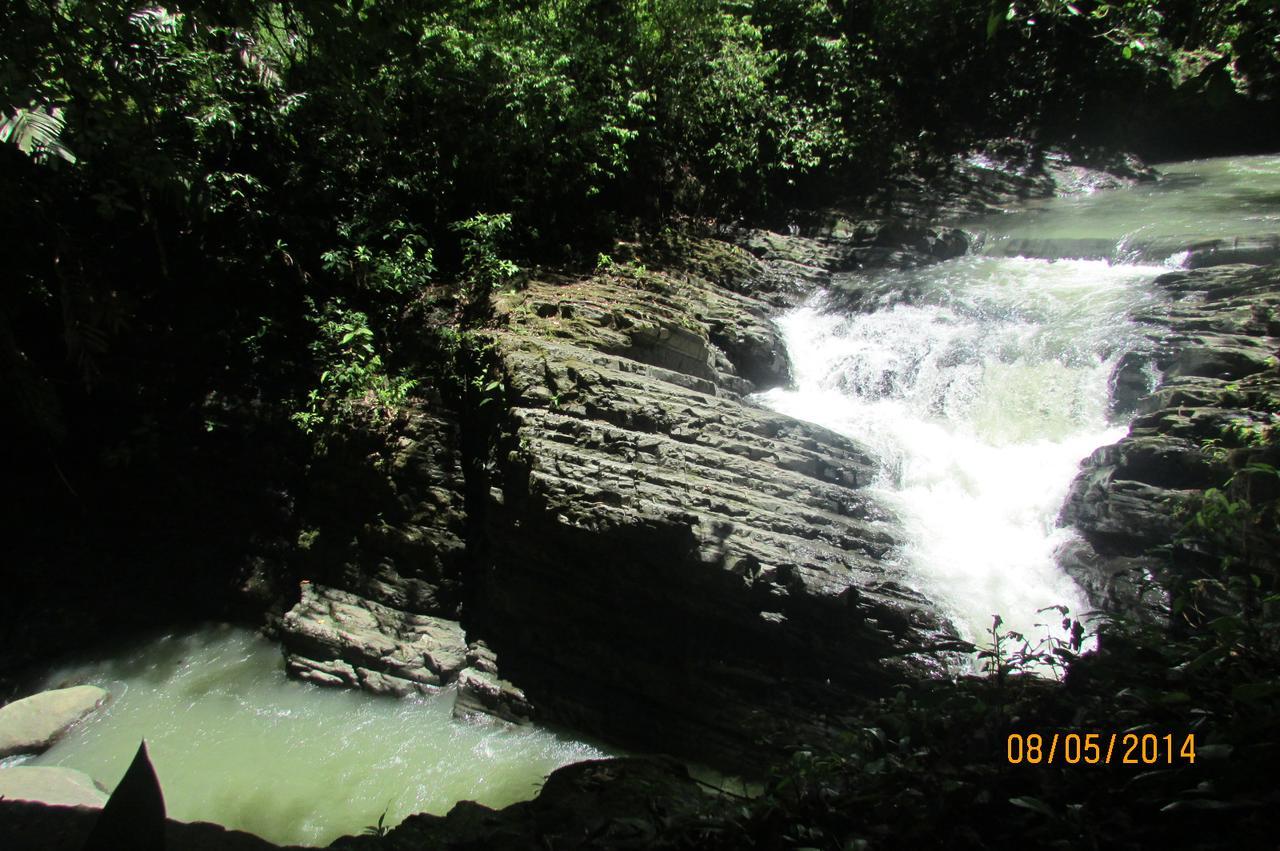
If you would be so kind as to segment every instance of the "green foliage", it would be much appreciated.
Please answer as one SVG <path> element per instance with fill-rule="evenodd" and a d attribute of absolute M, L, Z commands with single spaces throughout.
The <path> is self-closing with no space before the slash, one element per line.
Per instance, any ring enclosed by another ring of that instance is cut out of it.
<path fill-rule="evenodd" d="M 501 236 L 510 229 L 511 214 L 477 214 L 471 218 L 453 223 L 450 228 L 459 234 L 463 252 L 462 275 L 462 300 L 464 313 L 473 315 L 478 311 L 486 308 L 493 291 L 509 281 L 518 273 L 519 269 L 515 263 L 499 256 L 498 243 Z"/>
<path fill-rule="evenodd" d="M 770 216 L 863 189 L 889 171 L 980 136 L 1055 129 L 1066 136 L 1106 104 L 1128 103 L 1165 78 L 1221 67 L 1258 98 L 1276 91 L 1277 12 L 1263 0 L 1219 0 L 1206 4 L 904 0 L 834 4 L 803 0 L 535 0 L 518 8 L 460 0 L 437 3 L 173 3 L 152 7 L 112 0 L 57 0 L 5 5 L 0 20 L 11 37 L 0 67 L 0 220 L 8 237 L 7 284 L 0 298 L 0 368 L 19 393 L 19 420 L 38 439 L 114 440 L 87 418 L 69 429 L 68 411 L 109 410 L 125 435 L 160 404 L 168 425 L 203 429 L 206 417 L 194 415 L 211 395 L 247 397 L 297 414 L 314 435 L 351 400 L 370 394 L 386 410 L 405 394 L 396 378 L 421 351 L 423 325 L 484 323 L 490 294 L 517 281 L 517 265 L 596 259 L 600 249 L 678 216 Z M 363 316 L 379 363 L 333 343 L 329 307 Z M 661 289 L 655 276 L 619 271 L 637 286 Z"/>
<path fill-rule="evenodd" d="M 403 375 L 388 373 L 374 345 L 375 336 L 364 314 L 335 304 L 328 304 L 316 320 L 317 336 L 311 347 L 316 363 L 322 367 L 318 386 L 308 391 L 305 407 L 293 413 L 291 418 L 307 435 L 319 435 L 359 420 L 374 424 L 394 418 L 406 403 L 417 382 Z"/>
<path fill-rule="evenodd" d="M 1069 608 L 1061 604 L 1037 610 L 1037 615 L 1052 611 L 1062 616 L 1059 624 L 1035 624 L 1045 630 L 1041 636 L 1031 638 L 1015 630 L 999 631 L 1004 622 L 1000 615 L 995 615 L 989 632 L 990 642 L 978 651 L 977 657 L 982 663 L 982 671 L 991 677 L 999 685 L 1003 685 L 1010 676 L 1025 674 L 1048 675 L 1060 680 L 1069 663 L 1078 657 L 1084 644 L 1085 628 L 1081 620 L 1071 618 Z"/>
<path fill-rule="evenodd" d="M 13 115 L 5 117 L 0 123 L 0 143 L 11 143 L 24 153 L 39 161 L 51 155 L 59 157 L 74 164 L 77 158 L 59 140 L 66 123 L 61 109 L 41 106 L 15 109 Z"/>

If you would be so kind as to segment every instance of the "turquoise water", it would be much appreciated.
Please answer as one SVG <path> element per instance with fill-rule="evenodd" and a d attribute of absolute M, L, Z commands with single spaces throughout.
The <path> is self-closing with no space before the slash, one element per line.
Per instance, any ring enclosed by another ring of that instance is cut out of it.
<path fill-rule="evenodd" d="M 1207 159 L 1159 165 L 1162 180 L 1125 189 L 1106 190 L 1029 202 L 1002 216 L 985 216 L 960 223 L 963 228 L 987 236 L 981 252 L 1003 255 L 1031 254 L 1050 257 L 1091 257 L 1126 262 L 1177 262 L 1177 252 L 1214 240 L 1280 239 L 1280 155 Z"/>
<path fill-rule="evenodd" d="M 183 821 L 210 821 L 251 832 L 278 843 L 322 845 L 375 824 L 384 812 L 389 826 L 416 812 L 444 813 L 463 798 L 498 807 L 534 797 L 548 773 L 565 764 L 606 755 L 594 747 L 539 728 L 514 728 L 495 721 L 462 722 L 452 718 L 452 690 L 425 697 L 394 699 L 320 687 L 286 679 L 279 646 L 245 629 L 217 626 L 191 633 L 165 636 L 117 653 L 107 660 L 66 666 L 51 673 L 42 687 L 86 682 L 107 688 L 114 697 L 108 707 L 29 764 L 76 767 L 112 789 L 123 774 L 141 739 L 146 739 L 172 817 Z"/>

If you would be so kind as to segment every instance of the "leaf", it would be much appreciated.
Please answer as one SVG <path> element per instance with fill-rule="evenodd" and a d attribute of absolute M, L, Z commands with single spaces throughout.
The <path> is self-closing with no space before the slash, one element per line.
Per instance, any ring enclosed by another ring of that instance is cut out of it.
<path fill-rule="evenodd" d="M 1009 802 L 1015 806 L 1034 811 L 1050 818 L 1056 818 L 1056 815 L 1051 807 L 1041 799 L 1029 796 L 1010 797 Z"/>
<path fill-rule="evenodd" d="M 1231 690 L 1231 699 L 1252 703 L 1280 694 L 1280 683 L 1274 682 L 1257 682 L 1238 685 Z"/>
<path fill-rule="evenodd" d="M 38 160 L 47 153 L 51 153 L 71 163 L 76 163 L 76 156 L 58 140 L 65 126 L 62 110 L 56 107 L 34 106 L 30 108 L 17 108 L 12 116 L 6 117 L 0 124 L 0 143 L 12 143 L 24 153 Z"/>
<path fill-rule="evenodd" d="M 1001 23 L 1001 17 L 993 11 L 988 17 L 986 29 L 986 37 L 989 42 L 995 37 Z"/>
<path fill-rule="evenodd" d="M 83 851 L 110 851 L 126 848 L 142 851 L 160 851 L 165 848 L 166 809 L 161 788 L 143 741 L 126 772 L 105 805 L 83 847 Z"/>
<path fill-rule="evenodd" d="M 1175 812 L 1185 810 L 1224 810 L 1234 808 L 1239 805 L 1227 802 L 1209 799 L 1189 799 L 1176 801 L 1161 808 L 1161 812 Z"/>

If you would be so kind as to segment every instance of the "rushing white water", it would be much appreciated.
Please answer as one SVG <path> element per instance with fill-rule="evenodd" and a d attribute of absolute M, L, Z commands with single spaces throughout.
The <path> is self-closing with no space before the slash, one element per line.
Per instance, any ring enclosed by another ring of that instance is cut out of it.
<path fill-rule="evenodd" d="M 279 647 L 245 629 L 217 627 L 185 635 L 169 636 L 112 656 L 108 660 L 65 667 L 52 673 L 42 687 L 73 683 L 99 684 L 113 693 L 112 703 L 30 764 L 70 766 L 113 789 L 127 767 L 140 740 L 145 738 L 163 790 L 170 817 L 186 821 L 211 821 L 257 834 L 278 843 L 321 845 L 376 824 L 385 810 L 388 827 L 417 812 L 443 813 L 464 798 L 497 807 L 534 797 L 546 775 L 561 765 L 606 755 L 593 747 L 535 728 L 512 728 L 496 722 L 459 722 L 451 718 L 452 690 L 429 697 L 398 700 L 300 683 L 285 678 Z"/>
<path fill-rule="evenodd" d="M 1056 517 L 1082 457 L 1123 435 L 1128 423 L 1108 420 L 1109 378 L 1118 358 L 1139 339 L 1131 314 L 1156 296 L 1150 281 L 1167 266 L 1136 264 L 1144 255 L 1174 265 L 1180 249 L 1213 239 L 1236 236 L 1280 240 L 1280 156 L 1193 161 L 1164 166 L 1162 183 L 1035 202 L 1009 214 L 974 220 L 965 226 L 982 234 L 985 256 L 969 256 L 921 270 L 849 275 L 829 294 L 790 313 L 781 322 L 796 374 L 796 388 L 762 394 L 761 401 L 777 410 L 830 427 L 867 445 L 882 464 L 874 489 L 903 521 L 906 539 L 899 556 L 919 590 L 942 605 L 966 638 L 984 644 L 995 613 L 1003 616 L 1004 626 L 1036 639 L 1060 619 L 1036 610 L 1066 604 L 1076 616 L 1086 609 L 1082 593 L 1056 566 L 1054 552 L 1072 532 L 1056 527 Z M 1040 257 L 1103 257 L 1099 260 L 1001 257 L 1024 248 Z"/>
<path fill-rule="evenodd" d="M 922 592 L 943 605 L 967 639 L 980 641 L 998 612 L 1007 627 L 1035 637 L 1045 632 L 1035 624 L 1056 622 L 1036 610 L 1051 605 L 1068 605 L 1076 615 L 1086 608 L 1079 590 L 1056 566 L 1053 553 L 1068 532 L 1055 528 L 1055 518 L 1080 459 L 1097 446 L 1120 438 L 1125 427 L 1108 422 L 1108 378 L 1116 360 L 1135 333 L 1127 314 L 1151 296 L 1148 284 L 1159 268 L 1109 265 L 1100 261 L 1048 261 L 1013 258 L 968 257 L 924 270 L 850 279 L 847 286 L 889 293 L 911 291 L 912 299 L 868 313 L 846 314 L 814 302 L 784 317 L 782 326 L 795 369 L 796 389 L 765 393 L 762 400 L 779 411 L 828 426 L 869 446 L 883 466 L 875 491 L 903 519 L 907 540 L 901 555 Z"/>

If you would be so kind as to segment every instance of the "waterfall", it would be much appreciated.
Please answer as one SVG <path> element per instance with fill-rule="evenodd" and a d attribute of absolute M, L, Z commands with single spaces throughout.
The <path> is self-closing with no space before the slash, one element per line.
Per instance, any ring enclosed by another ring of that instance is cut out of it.
<path fill-rule="evenodd" d="M 1056 567 L 1055 552 L 1073 533 L 1054 522 L 1081 459 L 1126 433 L 1128 422 L 1109 418 L 1110 376 L 1120 356 L 1145 342 L 1133 317 L 1159 298 L 1150 284 L 1155 276 L 1185 261 L 1192 247 L 1280 242 L 1280 156 L 1205 160 L 1168 166 L 1159 184 L 1031 202 L 1016 212 L 966 222 L 982 252 L 922 269 L 845 275 L 780 321 L 795 371 L 795 386 L 757 397 L 774 410 L 829 427 L 868 446 L 881 464 L 873 493 L 899 515 L 905 538 L 896 555 L 919 590 L 942 607 L 967 639 L 983 641 L 997 613 L 1008 628 L 1036 638 L 1061 619 L 1056 613 L 1036 613 L 1045 606 L 1068 605 L 1075 616 L 1088 610 L 1082 591 Z"/>
<path fill-rule="evenodd" d="M 796 388 L 762 394 L 762 401 L 778 411 L 826 426 L 868 445 L 882 465 L 874 493 L 900 516 L 906 538 L 899 554 L 921 592 L 942 606 L 968 640 L 981 640 L 998 613 L 1007 627 L 1037 637 L 1061 618 L 1036 613 L 1045 606 L 1066 605 L 1077 615 L 1088 608 L 1079 590 L 1056 566 L 1054 552 L 1071 532 L 1055 527 L 1055 518 L 1082 457 L 1125 434 L 1126 423 L 1109 421 L 1109 377 L 1117 359 L 1140 339 L 1130 313 L 1152 298 L 1148 284 L 1161 267 L 1110 265 L 1104 261 L 969 257 L 921 270 L 844 278 L 836 289 L 787 314 L 780 322 L 795 367 Z M 873 312 L 849 312 L 843 292 L 869 292 L 909 294 Z"/>

